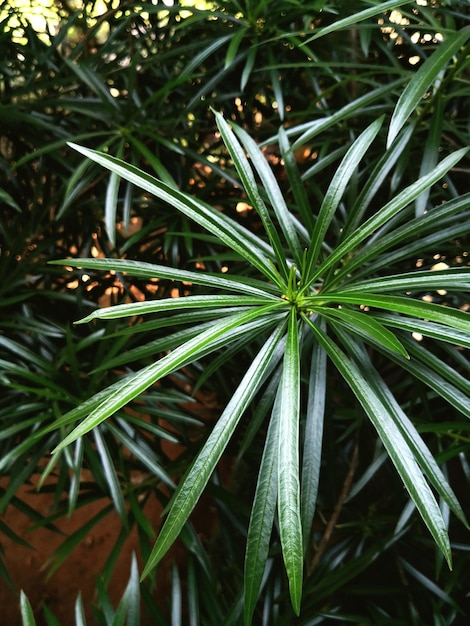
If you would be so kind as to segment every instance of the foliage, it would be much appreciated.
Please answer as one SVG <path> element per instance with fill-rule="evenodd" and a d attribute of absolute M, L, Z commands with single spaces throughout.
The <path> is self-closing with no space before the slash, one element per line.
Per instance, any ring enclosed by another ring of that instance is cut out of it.
<path fill-rule="evenodd" d="M 156 5 L 112 7 L 94 23 L 83 13 L 63 14 L 64 24 L 47 43 L 25 23 L 26 44 L 16 43 L 4 27 L 0 115 L 6 129 L 2 142 L 3 193 L 1 377 L 6 390 L 1 405 L 2 472 L 10 478 L 1 505 L 23 506 L 15 494 L 20 485 L 42 472 L 41 484 L 56 493 L 57 517 L 90 499 L 109 498 L 124 523 L 122 537 L 137 527 L 146 564 L 140 598 L 154 623 L 169 623 L 153 601 L 154 568 L 180 534 L 187 554 L 186 572 L 174 567 L 170 623 L 215 624 L 314 624 L 332 621 L 397 624 L 458 623 L 468 547 L 464 509 L 468 472 L 468 264 L 468 55 L 470 32 L 464 2 L 420 6 L 409 2 L 282 2 L 222 2 L 206 10 Z M 204 545 L 189 517 L 206 490 L 217 509 L 217 532 Z M 126 601 L 114 613 L 104 592 L 120 547 L 119 540 L 109 559 L 99 596 L 105 623 L 123 623 Z M 151 550 L 154 525 L 141 506 L 153 496 L 166 506 L 167 516 Z M 56 569 L 82 538 L 80 529 L 55 554 Z M 225 408 L 207 421 L 207 397 Z M 93 483 L 81 483 L 82 469 L 91 471 Z M 221 470 L 224 458 L 231 466 L 229 480 Z M 69 326 L 78 317 L 94 326 Z M 358 614 L 357 595 L 366 598 Z M 31 619 L 23 599 L 23 620 Z"/>

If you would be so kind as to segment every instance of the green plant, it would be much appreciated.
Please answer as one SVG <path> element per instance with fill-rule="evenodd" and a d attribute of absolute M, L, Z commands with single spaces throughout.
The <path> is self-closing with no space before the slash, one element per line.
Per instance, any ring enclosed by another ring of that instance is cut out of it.
<path fill-rule="evenodd" d="M 49 525 L 89 501 L 107 499 L 100 516 L 117 510 L 124 525 L 103 571 L 103 592 L 126 535 L 136 527 L 149 574 L 141 584 L 142 599 L 153 622 L 165 624 L 155 601 L 153 566 L 180 529 L 188 566 L 173 577 L 172 623 L 185 622 L 177 599 L 184 597 L 192 624 L 240 624 L 244 619 L 275 626 L 336 621 L 379 624 L 454 623 L 464 602 L 467 536 L 448 511 L 462 517 L 468 485 L 468 364 L 465 358 L 468 296 L 468 161 L 458 149 L 468 145 L 468 19 L 466 1 L 425 5 L 406 2 L 224 2 L 206 10 L 128 3 L 122 12 L 109 3 L 97 22 L 90 18 L 90 2 L 73 14 L 64 10 L 60 32 L 39 37 L 23 18 L 23 45 L 3 30 L 1 71 L 2 171 L 0 371 L 5 392 L 0 403 L 1 472 L 8 478 L 0 503 L 26 512 L 36 525 Z M 201 542 L 187 516 L 205 487 L 219 522 Z M 19 485 L 30 482 L 54 492 L 56 507 L 42 518 L 16 496 Z M 148 519 L 144 504 L 153 496 L 166 507 L 169 490 L 184 474 L 166 525 L 151 555 L 155 519 Z M 388 460 L 392 457 L 447 559 L 453 558 L 453 572 L 442 566 Z M 51 559 L 52 570 L 61 565 L 96 519 L 67 538 Z M 93 313 L 94 333 L 69 323 L 101 305 L 111 289 L 111 322 L 106 311 Z M 291 473 L 276 475 L 278 443 L 292 455 Z M 66 260 L 73 273 L 44 261 L 91 254 L 110 258 Z M 65 142 L 85 143 L 107 155 L 71 150 Z M 197 419 L 208 398 L 217 398 L 209 419 Z M 248 540 L 243 606 L 243 560 L 239 547 Z M 288 577 L 295 611 L 302 593 L 302 616 L 297 618 L 289 602 Z M 437 259 L 459 268 L 430 272 Z M 218 456 L 232 466 L 229 475 L 216 464 Z M 68 435 L 63 447 L 49 460 L 48 453 Z M 177 459 L 167 456 L 167 445 L 176 445 Z M 276 516 L 277 491 L 281 506 L 294 504 Z M 131 234 L 126 231 L 133 218 L 141 225 Z M 90 471 L 90 482 L 81 481 L 82 469 Z M 228 404 L 219 423 L 218 406 Z M 464 503 L 460 509 L 449 484 Z M 108 411 L 94 409 L 110 400 Z M 252 476 L 260 475 L 257 494 Z"/>
<path fill-rule="evenodd" d="M 468 347 L 469 313 L 421 300 L 421 293 L 444 288 L 454 294 L 468 290 L 470 273 L 463 268 L 440 271 L 414 271 L 388 275 L 384 268 L 403 259 L 413 265 L 416 237 L 426 236 L 426 245 L 438 246 L 442 241 L 442 223 L 461 228 L 469 198 L 464 195 L 416 218 L 410 216 L 413 201 L 438 181 L 466 154 L 465 148 L 449 155 L 432 171 L 399 192 L 369 218 L 364 218 L 385 171 L 389 171 L 410 134 L 406 131 L 393 139 L 378 167 L 363 180 L 362 188 L 345 214 L 339 208 L 358 165 L 381 128 L 382 118 L 372 123 L 350 146 L 334 175 L 316 216 L 305 197 L 286 134 L 281 128 L 278 141 L 291 188 L 296 197 L 295 213 L 289 209 L 262 152 L 244 131 L 216 114 L 217 124 L 250 205 L 257 211 L 267 237 L 263 239 L 201 202 L 112 157 L 83 148 L 76 147 L 84 155 L 168 203 L 199 224 L 240 259 L 231 273 L 193 272 L 117 259 L 66 260 L 71 266 L 127 272 L 135 276 L 171 278 L 218 291 L 173 299 L 126 304 L 95 311 L 81 321 L 159 313 L 159 323 L 173 330 L 178 323 L 185 326 L 175 333 L 180 344 L 163 358 L 132 374 L 57 421 L 62 427 L 84 417 L 56 449 L 56 453 L 90 431 L 161 378 L 224 348 L 221 361 L 253 345 L 255 352 L 249 367 L 195 460 L 173 496 L 169 513 L 143 573 L 148 575 L 180 533 L 248 405 L 261 401 L 272 409 L 248 533 L 245 569 L 245 620 L 250 623 L 264 573 L 276 507 L 281 544 L 294 612 L 300 612 L 304 555 L 308 548 L 318 481 L 324 399 L 326 391 L 326 355 L 339 372 L 376 429 L 411 498 L 449 564 L 452 559 L 446 525 L 432 489 L 465 524 L 465 516 L 453 492 L 429 450 L 385 382 L 365 346 L 383 354 L 430 387 L 465 415 L 468 408 L 468 384 L 464 377 L 411 338 L 412 331 L 453 346 Z M 301 392 L 306 394 L 307 412 L 301 410 Z M 415 108 L 415 93 L 407 100 Z M 256 185 L 255 171 L 263 186 Z M 266 408 L 257 420 L 259 427 Z"/>

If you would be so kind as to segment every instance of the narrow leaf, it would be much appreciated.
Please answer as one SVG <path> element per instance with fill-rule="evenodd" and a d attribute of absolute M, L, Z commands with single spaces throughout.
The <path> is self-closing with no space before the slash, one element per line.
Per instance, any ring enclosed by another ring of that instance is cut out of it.
<path fill-rule="evenodd" d="M 353 332 L 360 331 L 360 334 L 370 338 L 387 349 L 392 351 L 408 359 L 409 355 L 403 345 L 394 334 L 386 328 L 372 316 L 362 311 L 352 310 L 343 308 L 339 309 L 334 309 L 323 307 L 317 312 L 327 318 L 333 318 L 343 324 Z"/>
<path fill-rule="evenodd" d="M 233 277 L 226 275 L 204 272 L 197 272 L 138 261 L 125 259 L 84 258 L 49 261 L 50 265 L 65 265 L 80 268 L 112 271 L 126 273 L 132 276 L 149 279 L 160 278 L 181 281 L 221 289 L 259 296 L 272 297 L 272 286 L 257 280 L 243 277 Z"/>
<path fill-rule="evenodd" d="M 317 302 L 333 302 L 341 304 L 352 304 L 370 306 L 389 311 L 396 311 L 407 315 L 440 323 L 459 330 L 468 331 L 470 327 L 470 313 L 445 306 L 405 297 L 365 293 L 352 293 L 332 292 L 330 293 L 324 293 L 320 296 L 313 296 L 308 299 L 314 306 Z"/>
<path fill-rule="evenodd" d="M 305 289 L 313 282 L 309 277 L 315 276 L 314 269 L 317 264 L 320 252 L 329 226 L 338 207 L 347 185 L 362 158 L 376 136 L 383 122 L 383 118 L 379 118 L 370 125 L 356 140 L 349 149 L 338 168 L 328 188 L 321 206 L 307 253 L 305 274 L 307 279 Z"/>
<path fill-rule="evenodd" d="M 280 239 L 267 208 L 259 192 L 255 178 L 249 162 L 240 144 L 228 124 L 220 113 L 215 112 L 217 125 L 224 142 L 228 149 L 249 200 L 255 210 L 256 210 L 260 217 L 271 245 L 274 251 L 280 272 L 286 279 L 288 273 L 285 256 Z M 253 142 L 251 146 L 250 156 L 255 159 L 259 166 L 259 147 Z M 260 152 L 262 161 L 267 165 L 264 156 Z"/>
<path fill-rule="evenodd" d="M 273 409 L 260 466 L 255 494 L 252 507 L 248 532 L 245 561 L 244 590 L 244 612 L 245 626 L 251 626 L 254 611 L 258 597 L 269 551 L 269 545 L 276 508 L 277 498 L 278 450 L 279 432 L 279 403 L 276 402 Z"/>
<path fill-rule="evenodd" d="M 424 63 L 420 67 L 413 76 L 402 93 L 395 107 L 390 124 L 387 144 L 389 147 L 411 114 L 419 104 L 430 86 L 442 70 L 451 59 L 460 49 L 465 43 L 470 36 L 470 26 L 466 26 L 461 30 L 450 35 Z"/>
<path fill-rule="evenodd" d="M 339 260 L 347 258 L 358 245 L 401 211 L 411 204 L 420 194 L 439 180 L 467 153 L 468 148 L 463 148 L 449 155 L 440 162 L 433 171 L 407 187 L 379 210 L 357 229 L 353 232 L 327 257 L 316 273 L 321 274 Z M 350 272 L 350 266 L 347 262 L 336 276 L 335 280 Z M 354 256 L 351 260 L 351 265 L 355 263 Z"/>
<path fill-rule="evenodd" d="M 284 323 L 281 323 L 264 344 L 248 369 L 240 384 L 230 400 L 193 464 L 172 498 L 170 512 L 159 534 L 155 545 L 142 573 L 144 579 L 158 563 L 178 536 L 198 500 L 233 433 L 242 415 L 263 382 L 265 374 L 270 365 L 274 351 L 284 332 Z"/>
<path fill-rule="evenodd" d="M 293 306 L 290 313 L 288 331 L 283 366 L 280 395 L 280 405 L 278 481 L 278 509 L 280 536 L 283 556 L 289 583 L 289 588 L 292 606 L 297 616 L 300 612 L 303 570 L 303 548 L 300 509 L 299 460 L 299 421 L 300 399 L 300 368 L 298 326 L 296 310 Z"/>
<path fill-rule="evenodd" d="M 301 515 L 305 553 L 312 530 L 313 517 L 315 512 L 319 481 L 322 452 L 323 426 L 327 381 L 326 376 L 327 372 L 326 353 L 319 343 L 315 342 L 312 352 L 308 385 L 308 394 L 303 443 L 303 458 L 301 486 Z"/>
<path fill-rule="evenodd" d="M 213 327 L 207 330 L 174 350 L 155 363 L 140 370 L 135 374 L 126 378 L 125 384 L 121 383 L 113 385 L 111 393 L 104 391 L 100 398 L 104 397 L 100 404 L 96 406 L 84 421 L 80 424 L 52 451 L 56 453 L 97 426 L 111 415 L 138 396 L 149 387 L 163 377 L 215 350 L 247 331 L 245 324 L 251 322 L 259 327 L 263 327 L 262 310 L 255 310 L 235 315 L 214 323 Z M 264 321 L 266 325 L 272 325 L 276 320 L 269 317 Z"/>
<path fill-rule="evenodd" d="M 439 507 L 418 465 L 413 453 L 378 394 L 364 377 L 359 369 L 310 319 L 305 316 L 305 320 L 309 325 L 340 373 L 351 388 L 377 431 L 404 484 L 434 539 L 450 566 L 451 562 L 451 550 L 446 526 Z"/>
<path fill-rule="evenodd" d="M 190 196 L 160 181 L 143 171 L 112 156 L 71 143 L 69 145 L 84 155 L 106 168 L 116 173 L 126 180 L 166 202 L 197 223 L 203 228 L 214 235 L 256 267 L 276 284 L 281 284 L 278 273 L 274 269 L 272 264 L 261 251 L 261 246 L 252 245 L 248 244 L 256 240 L 250 232 L 223 214 L 218 212 L 200 200 L 196 200 Z"/>

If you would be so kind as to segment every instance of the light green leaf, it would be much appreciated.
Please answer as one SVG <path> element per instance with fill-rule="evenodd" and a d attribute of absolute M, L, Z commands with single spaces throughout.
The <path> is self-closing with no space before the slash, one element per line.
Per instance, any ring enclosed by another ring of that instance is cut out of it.
<path fill-rule="evenodd" d="M 470 26 L 466 26 L 461 30 L 450 35 L 444 42 L 439 45 L 437 49 L 420 67 L 413 76 L 402 93 L 396 105 L 390 124 L 387 144 L 389 147 L 413 111 L 414 111 L 421 101 L 430 86 L 442 70 L 465 43 L 470 36 Z"/>
<path fill-rule="evenodd" d="M 283 366 L 280 393 L 278 485 L 278 511 L 281 545 L 286 570 L 289 581 L 289 591 L 294 612 L 298 615 L 300 611 L 303 571 L 303 546 L 300 510 L 299 457 L 299 422 L 300 400 L 300 363 L 297 312 L 293 306 L 290 311 L 288 330 Z"/>
<path fill-rule="evenodd" d="M 22 589 L 20 592 L 20 606 L 22 622 L 22 626 L 36 626 L 36 623 L 31 605 L 26 595 Z"/>
<path fill-rule="evenodd" d="M 270 365 L 275 349 L 285 331 L 285 324 L 281 323 L 270 336 L 256 356 L 226 407 L 193 464 L 172 498 L 170 512 L 159 534 L 155 545 L 142 573 L 144 579 L 158 563 L 178 536 L 198 500 L 233 433 L 242 415 L 263 382 L 265 374 Z"/>

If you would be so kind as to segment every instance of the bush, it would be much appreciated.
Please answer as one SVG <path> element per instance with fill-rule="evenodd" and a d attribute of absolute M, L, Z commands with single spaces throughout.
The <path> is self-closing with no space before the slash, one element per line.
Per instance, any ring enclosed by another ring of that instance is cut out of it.
<path fill-rule="evenodd" d="M 139 588 L 134 567 L 127 593 L 114 613 L 104 591 L 122 542 L 117 541 L 99 588 L 99 623 L 139 622 L 139 598 L 154 623 L 168 623 L 154 594 L 156 564 L 181 535 L 187 563 L 173 568 L 169 621 L 196 624 L 318 624 L 335 620 L 357 623 L 458 623 L 464 605 L 467 540 L 463 498 L 467 485 L 468 377 L 468 242 L 467 145 L 468 50 L 470 31 L 464 3 L 421 7 L 412 3 L 285 2 L 219 3 L 210 9 L 127 5 L 110 9 L 94 22 L 83 11 L 68 15 L 59 32 L 46 43 L 25 24 L 26 45 L 14 42 L 8 29 L 1 114 L 10 124 L 4 139 L 5 199 L 2 326 L 2 470 L 9 479 L 1 504 L 18 506 L 17 488 L 42 473 L 39 483 L 56 492 L 57 513 L 72 513 L 87 499 L 109 498 L 123 523 L 123 538 L 137 527 L 145 566 Z M 204 542 L 191 523 L 191 513 L 206 490 L 217 513 L 215 528 Z M 168 511 L 153 548 L 149 542 L 155 522 L 146 516 L 143 504 L 155 497 Z M 81 538 L 78 531 L 55 556 L 56 569 Z M 215 420 L 199 419 L 210 398 L 222 407 Z M 94 321 L 91 332 L 68 322 L 84 315 L 82 322 Z M 34 620 L 23 597 L 23 621 Z M 82 483 L 83 469 L 91 472 L 91 483 Z"/>

